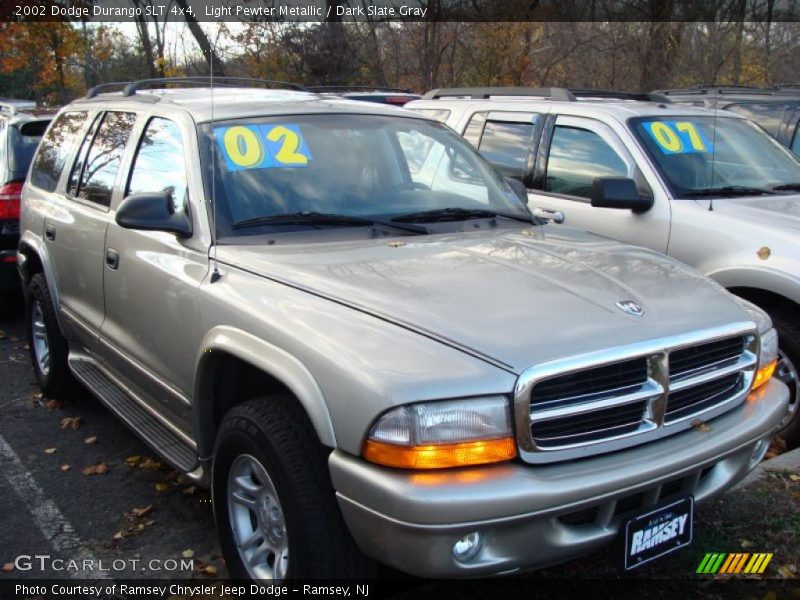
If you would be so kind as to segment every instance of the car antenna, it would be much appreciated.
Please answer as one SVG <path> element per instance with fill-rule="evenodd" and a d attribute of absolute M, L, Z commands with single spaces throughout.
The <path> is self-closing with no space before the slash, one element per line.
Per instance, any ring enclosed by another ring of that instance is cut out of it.
<path fill-rule="evenodd" d="M 214 139 L 214 64 L 215 60 L 217 43 L 221 29 L 218 29 L 216 38 L 210 54 L 210 108 L 211 114 L 210 118 L 211 140 L 211 191 L 212 213 L 212 253 L 213 269 L 210 278 L 210 283 L 214 283 L 219 280 L 221 276 L 218 267 L 218 261 L 217 257 L 218 243 L 216 208 L 216 184 L 215 180 L 216 166 L 216 142 Z"/>

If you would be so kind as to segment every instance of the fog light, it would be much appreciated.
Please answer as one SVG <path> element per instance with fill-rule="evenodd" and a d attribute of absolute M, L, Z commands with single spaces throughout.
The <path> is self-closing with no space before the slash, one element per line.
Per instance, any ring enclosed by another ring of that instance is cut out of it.
<path fill-rule="evenodd" d="M 460 563 L 468 562 L 476 556 L 480 550 L 482 545 L 482 535 L 478 532 L 472 532 L 455 543 L 453 547 L 453 555 Z"/>
<path fill-rule="evenodd" d="M 756 443 L 753 449 L 751 456 L 749 467 L 752 468 L 756 466 L 763 459 L 767 452 L 769 448 L 771 442 L 771 438 L 763 438 Z"/>

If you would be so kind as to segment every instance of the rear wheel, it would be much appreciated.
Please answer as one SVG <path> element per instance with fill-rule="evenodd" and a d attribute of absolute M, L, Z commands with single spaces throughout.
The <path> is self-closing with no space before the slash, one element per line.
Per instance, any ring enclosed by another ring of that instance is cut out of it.
<path fill-rule="evenodd" d="M 68 365 L 68 343 L 61 333 L 57 320 L 53 301 L 46 281 L 43 275 L 40 273 L 33 276 L 28 286 L 26 309 L 26 321 L 30 356 L 36 380 L 43 394 L 48 397 L 64 399 L 74 390 L 75 381 L 70 373 Z"/>
<path fill-rule="evenodd" d="M 780 429 L 777 434 L 785 440 L 789 449 L 800 447 L 800 380 L 798 376 L 800 372 L 800 327 L 792 317 L 790 312 L 782 309 L 770 313 L 779 337 L 779 358 L 775 376 L 786 384 L 790 391 L 790 407 L 789 411 L 780 424 Z"/>
<path fill-rule="evenodd" d="M 337 504 L 327 468 L 328 451 L 320 443 L 302 408 L 288 395 L 277 395 L 255 399 L 236 406 L 225 416 L 217 438 L 212 474 L 212 488 L 215 518 L 222 548 L 231 577 L 262 580 L 292 578 L 317 579 L 369 577 L 374 574 L 372 563 L 361 554 L 347 530 Z"/>

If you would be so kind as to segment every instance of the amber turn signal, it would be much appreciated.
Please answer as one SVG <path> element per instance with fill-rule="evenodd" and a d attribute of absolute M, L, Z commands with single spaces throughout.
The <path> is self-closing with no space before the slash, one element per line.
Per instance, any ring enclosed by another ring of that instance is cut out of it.
<path fill-rule="evenodd" d="M 760 368 L 757 372 L 751 389 L 757 389 L 767 382 L 774 374 L 777 364 L 777 360 L 773 360 L 765 366 Z"/>
<path fill-rule="evenodd" d="M 512 437 L 447 444 L 439 444 L 408 446 L 387 443 L 368 439 L 365 444 L 363 456 L 371 462 L 390 467 L 414 469 L 436 469 L 477 465 L 506 461 L 516 457 L 516 445 Z"/>

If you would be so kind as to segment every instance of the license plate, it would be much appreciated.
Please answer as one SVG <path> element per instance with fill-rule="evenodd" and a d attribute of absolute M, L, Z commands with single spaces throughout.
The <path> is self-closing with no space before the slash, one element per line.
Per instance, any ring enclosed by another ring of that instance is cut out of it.
<path fill-rule="evenodd" d="M 651 509 L 646 512 L 627 521 L 625 529 L 625 552 L 624 565 L 626 570 L 634 569 L 677 550 L 690 544 L 693 536 L 693 498 L 688 496 Z"/>

